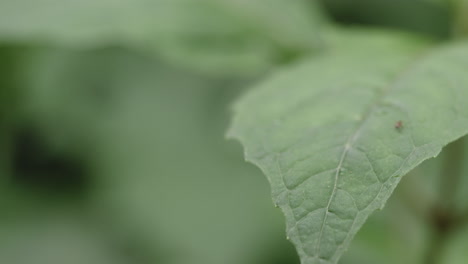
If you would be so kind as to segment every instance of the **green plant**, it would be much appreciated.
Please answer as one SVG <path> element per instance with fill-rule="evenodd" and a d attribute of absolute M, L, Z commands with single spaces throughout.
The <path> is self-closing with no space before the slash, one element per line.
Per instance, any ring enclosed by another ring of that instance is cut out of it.
<path fill-rule="evenodd" d="M 2 212 L 12 216 L 0 218 L 0 262 L 19 264 L 105 263 L 142 264 L 291 264 L 299 261 L 305 264 L 466 264 L 468 257 L 468 168 L 467 161 L 468 142 L 464 137 L 468 132 L 468 83 L 467 0 L 140 0 L 126 1 L 104 0 L 0 0 L 0 183 Z M 259 170 L 243 161 L 239 144 L 222 138 L 227 129 L 228 137 L 238 139 L 244 147 L 245 159 L 261 168 L 270 183 L 274 204 L 286 214 L 287 234 L 300 256 L 284 238 L 283 218 L 268 200 L 268 187 Z M 400 188 L 394 189 L 406 173 Z"/>
<path fill-rule="evenodd" d="M 303 61 L 297 65 L 278 72 L 249 91 L 234 106 L 234 120 L 228 136 L 239 139 L 244 146 L 246 159 L 261 168 L 271 184 L 274 203 L 281 208 L 286 216 L 288 237 L 296 247 L 303 264 L 336 263 L 349 246 L 352 239 L 372 212 L 382 209 L 402 177 L 427 159 L 438 156 L 443 147 L 468 133 L 468 42 L 460 41 L 447 44 L 433 44 L 402 35 L 374 32 L 346 31 L 329 38 L 329 47 L 319 55 Z M 466 208 L 455 207 L 458 200 L 466 200 L 463 184 L 467 175 L 459 161 L 462 151 L 451 155 L 439 172 L 445 180 L 443 216 L 435 221 L 446 221 L 439 230 L 442 234 L 464 220 Z M 436 263 L 438 256 L 430 256 L 428 263 Z M 459 22 L 463 23 L 466 13 L 459 14 Z M 465 148 L 460 140 L 456 148 Z"/>

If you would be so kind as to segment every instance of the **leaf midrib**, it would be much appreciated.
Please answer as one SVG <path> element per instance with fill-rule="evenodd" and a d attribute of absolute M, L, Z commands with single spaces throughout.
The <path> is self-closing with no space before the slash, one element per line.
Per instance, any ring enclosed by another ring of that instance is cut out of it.
<path fill-rule="evenodd" d="M 336 170 L 332 192 L 325 208 L 325 214 L 324 219 L 322 223 L 317 242 L 316 247 L 316 257 L 320 257 L 321 246 L 321 242 L 323 235 L 324 228 L 327 221 L 330 206 L 336 194 L 339 178 L 342 167 L 347 155 L 352 148 L 354 144 L 359 137 L 362 131 L 369 119 L 377 108 L 381 105 L 384 98 L 388 95 L 390 91 L 396 87 L 396 84 L 400 82 L 403 77 L 413 70 L 413 68 L 426 58 L 431 53 L 425 53 L 420 55 L 411 62 L 410 62 L 408 66 L 404 68 L 395 75 L 393 80 L 394 81 L 390 80 L 389 84 L 382 89 L 370 105 L 364 112 L 363 116 L 352 135 L 349 136 L 346 142 L 337 167 Z M 347 232 L 347 237 L 349 236 L 350 232 Z M 411 130 L 409 133 L 411 134 Z"/>

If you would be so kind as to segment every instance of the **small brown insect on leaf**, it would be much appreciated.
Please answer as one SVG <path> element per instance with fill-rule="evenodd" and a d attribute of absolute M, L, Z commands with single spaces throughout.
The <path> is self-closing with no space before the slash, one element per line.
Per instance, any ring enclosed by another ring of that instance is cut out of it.
<path fill-rule="evenodd" d="M 400 120 L 396 122 L 394 126 L 396 128 L 394 129 L 401 130 L 403 127 L 403 122 Z"/>

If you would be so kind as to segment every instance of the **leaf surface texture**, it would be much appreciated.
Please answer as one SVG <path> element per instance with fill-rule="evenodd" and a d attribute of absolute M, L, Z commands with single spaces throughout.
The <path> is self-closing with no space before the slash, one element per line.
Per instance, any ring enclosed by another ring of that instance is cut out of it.
<path fill-rule="evenodd" d="M 336 263 L 369 215 L 377 209 L 382 208 L 402 176 L 426 159 L 436 156 L 446 144 L 466 134 L 468 130 L 468 76 L 465 72 L 468 66 L 468 46 L 463 43 L 430 50 L 422 47 L 421 42 L 401 36 L 381 34 L 370 34 L 364 37 L 357 34 L 344 38 L 347 42 L 322 55 L 279 73 L 255 87 L 243 96 L 235 106 L 234 120 L 229 135 L 240 140 L 244 147 L 246 159 L 259 166 L 266 175 L 271 184 L 274 202 L 285 212 L 287 223 L 287 235 L 295 245 L 303 264 L 327 264 Z"/>

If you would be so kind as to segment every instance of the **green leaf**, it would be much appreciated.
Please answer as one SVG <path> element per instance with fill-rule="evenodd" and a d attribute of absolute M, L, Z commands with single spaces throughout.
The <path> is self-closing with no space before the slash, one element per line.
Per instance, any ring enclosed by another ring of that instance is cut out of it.
<path fill-rule="evenodd" d="M 420 201 L 424 196 L 419 189 L 422 186 L 426 185 L 427 179 L 426 175 L 421 174 L 413 175 L 415 170 L 420 170 L 421 165 L 404 177 L 399 187 L 395 191 L 387 202 L 384 210 L 375 214 L 372 214 L 354 238 L 349 249 L 343 256 L 340 261 L 341 264 L 373 264 L 377 263 L 386 264 L 404 263 L 419 264 L 425 263 L 427 251 L 430 245 L 431 231 L 430 223 L 427 219 L 427 214 L 418 213 L 426 206 L 425 201 Z M 429 161 L 438 160 L 438 157 Z"/>
<path fill-rule="evenodd" d="M 229 135 L 240 140 L 244 146 L 246 159 L 260 167 L 270 181 L 275 204 L 281 207 L 286 216 L 288 236 L 296 246 L 303 264 L 336 263 L 348 246 L 351 240 L 372 212 L 383 207 L 402 176 L 426 159 L 437 156 L 444 145 L 468 133 L 468 77 L 465 72 L 468 62 L 468 45 L 460 44 L 427 51 L 421 54 L 421 46 L 418 41 L 397 36 L 368 34 L 367 38 L 349 34 L 347 44 L 293 68 L 284 70 L 251 90 L 236 104 L 234 119 Z"/>
<path fill-rule="evenodd" d="M 168 61 L 200 71 L 214 74 L 253 75 L 264 70 L 294 54 L 313 50 L 321 44 L 319 36 L 319 26 L 321 22 L 321 14 L 316 5 L 305 0 L 299 0 L 291 2 L 278 0 L 273 1 L 258 0 L 254 1 L 246 0 L 157 0 L 153 1 L 139 0 L 129 1 L 89 0 L 85 1 L 21 0 L 1 0 L 0 5 L 0 41 L 9 42 L 27 42 L 46 43 L 76 47 L 91 47 L 111 45 L 123 45 L 154 53 Z"/>

